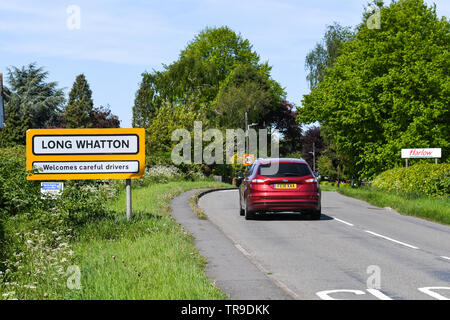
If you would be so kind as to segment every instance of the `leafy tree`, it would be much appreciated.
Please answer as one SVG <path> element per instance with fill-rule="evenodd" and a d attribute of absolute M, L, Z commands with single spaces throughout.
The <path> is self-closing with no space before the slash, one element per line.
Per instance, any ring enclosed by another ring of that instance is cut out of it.
<path fill-rule="evenodd" d="M 254 68 L 263 77 L 267 78 L 266 82 L 271 86 L 273 91 L 280 96 L 285 95 L 284 91 L 270 76 L 270 68 L 267 63 L 259 63 L 259 57 L 253 50 L 248 40 L 243 38 L 227 27 L 207 28 L 202 31 L 181 51 L 179 59 L 170 65 L 164 65 L 164 70 L 143 75 L 143 79 L 135 101 L 134 116 L 136 124 L 143 125 L 150 114 L 164 102 L 172 104 L 186 104 L 191 106 L 196 110 L 204 109 L 208 112 L 212 109 L 220 90 L 232 75 L 237 66 L 245 65 Z"/>
<path fill-rule="evenodd" d="M 9 89 L 5 91 L 5 100 L 9 100 L 14 99 L 18 105 L 18 114 L 23 115 L 26 108 L 31 119 L 31 128 L 44 128 L 52 124 L 57 117 L 65 100 L 63 90 L 57 88 L 57 82 L 45 82 L 48 76 L 48 72 L 44 71 L 42 67 L 37 67 L 35 62 L 21 68 L 14 67 L 8 68 L 8 79 Z"/>
<path fill-rule="evenodd" d="M 72 88 L 69 94 L 69 100 L 65 110 L 65 117 L 67 128 L 89 128 L 93 127 L 93 107 L 92 92 L 89 87 L 89 85 L 83 73 L 77 76 Z"/>
<path fill-rule="evenodd" d="M 301 125 L 295 121 L 298 115 L 296 106 L 284 99 L 281 99 L 281 106 L 273 111 L 271 113 L 268 117 L 273 125 L 279 132 L 281 136 L 279 147 L 280 156 L 286 156 L 291 155 L 297 157 L 301 153 L 302 149 L 302 132 Z"/>
<path fill-rule="evenodd" d="M 155 153 L 167 152 L 171 152 L 172 148 L 179 142 L 172 142 L 171 139 L 173 131 L 177 129 L 186 129 L 191 132 L 193 132 L 194 121 L 202 121 L 206 123 L 208 122 L 201 113 L 193 110 L 192 106 L 184 105 L 179 105 L 173 106 L 168 103 L 164 103 L 161 107 L 156 110 L 150 125 L 147 129 L 147 136 L 146 140 L 147 144 L 147 151 L 149 152 L 150 156 Z"/>
<path fill-rule="evenodd" d="M 215 97 L 219 88 L 220 78 L 216 66 L 214 62 L 201 57 L 197 54 L 191 53 L 187 55 L 181 55 L 179 59 L 169 66 L 165 66 L 165 72 L 157 72 L 156 76 L 160 89 L 160 94 L 162 98 L 172 103 L 181 103 L 194 105 L 197 109 L 203 107 L 208 106 Z"/>
<path fill-rule="evenodd" d="M 157 94 L 158 90 L 156 84 L 155 74 L 145 72 L 142 75 L 142 80 L 139 88 L 136 94 L 133 109 L 132 127 L 147 128 L 150 124 L 151 119 L 159 104 Z"/>
<path fill-rule="evenodd" d="M 120 121 L 117 115 L 112 114 L 109 105 L 105 106 L 95 107 L 93 109 L 92 123 L 92 127 L 95 128 L 120 128 Z"/>
<path fill-rule="evenodd" d="M 368 29 L 366 25 L 368 14 L 364 15 L 363 22 L 358 28 L 355 38 L 343 45 L 340 56 L 336 59 L 332 68 L 326 70 L 324 78 L 310 94 L 304 96 L 302 110 L 297 120 L 304 122 L 320 121 L 332 134 L 339 152 L 346 155 L 348 170 L 353 174 L 369 177 L 387 169 L 401 165 L 400 149 L 415 147 L 440 147 L 446 150 L 450 145 L 448 119 L 450 119 L 449 99 L 450 95 L 450 25 L 446 17 L 438 19 L 435 6 L 429 7 L 421 0 L 399 0 L 381 8 L 381 29 Z M 443 154 L 443 161 L 447 161 L 449 155 Z"/>
<path fill-rule="evenodd" d="M 314 49 L 307 54 L 305 62 L 305 67 L 308 71 L 307 78 L 311 89 L 316 87 L 323 79 L 326 69 L 332 67 L 336 58 L 337 58 L 344 43 L 349 41 L 355 36 L 349 27 L 344 27 L 335 22 L 333 25 L 327 26 L 327 30 L 321 43 L 317 43 Z"/>
<path fill-rule="evenodd" d="M 318 171 L 322 177 L 326 178 L 330 180 L 333 180 L 338 178 L 338 173 L 335 166 L 334 167 L 332 159 L 325 155 L 323 155 L 319 157 L 317 161 Z"/>
<path fill-rule="evenodd" d="M 219 82 L 225 80 L 229 74 L 233 71 L 236 65 L 245 64 L 250 64 L 256 67 L 260 66 L 259 61 L 259 56 L 252 50 L 252 46 L 247 39 L 243 39 L 241 35 L 237 33 L 225 26 L 217 28 L 206 28 L 197 35 L 195 37 L 181 53 L 180 57 L 190 57 L 195 56 L 213 64 L 217 70 Z"/>
<path fill-rule="evenodd" d="M 218 116 L 218 124 L 223 127 L 234 128 L 244 128 L 245 124 L 245 112 L 248 112 L 248 123 L 258 123 L 258 127 L 266 127 L 270 125 L 269 121 L 274 120 L 270 118 L 274 111 L 281 107 L 281 103 L 282 95 L 274 90 L 268 74 L 260 70 L 256 67 L 252 65 L 247 64 L 245 65 L 239 65 L 234 69 L 223 83 L 215 101 L 214 108 L 215 115 Z"/>

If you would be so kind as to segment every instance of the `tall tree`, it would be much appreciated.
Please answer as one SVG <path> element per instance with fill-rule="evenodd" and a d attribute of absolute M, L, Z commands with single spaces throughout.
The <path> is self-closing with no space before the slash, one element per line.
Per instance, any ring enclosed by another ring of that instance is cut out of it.
<path fill-rule="evenodd" d="M 92 92 L 89 87 L 89 85 L 83 73 L 77 76 L 72 88 L 69 94 L 69 100 L 65 110 L 65 116 L 67 128 L 89 128 L 93 127 L 93 107 Z"/>
<path fill-rule="evenodd" d="M 8 78 L 9 90 L 5 90 L 6 100 L 15 99 L 19 109 L 19 114 L 23 115 L 26 108 L 31 119 L 31 128 L 44 128 L 52 124 L 57 117 L 65 100 L 63 90 L 57 88 L 57 82 L 45 82 L 48 76 L 48 72 L 44 71 L 42 67 L 37 67 L 35 62 L 20 68 L 14 67 L 8 68 Z"/>
<path fill-rule="evenodd" d="M 243 64 L 250 64 L 256 67 L 260 65 L 259 56 L 252 50 L 252 46 L 249 41 L 226 26 L 215 28 L 206 28 L 197 35 L 195 37 L 181 53 L 180 57 L 185 57 L 196 56 L 203 60 L 210 62 L 214 65 L 217 70 L 219 81 L 223 81 L 230 73 L 236 65 Z"/>
<path fill-rule="evenodd" d="M 132 125 L 133 127 L 144 128 L 148 128 L 153 115 L 160 104 L 158 95 L 158 90 L 156 84 L 155 74 L 144 72 L 142 75 L 142 80 L 139 87 L 135 97 L 134 104 L 132 111 L 133 112 Z"/>
<path fill-rule="evenodd" d="M 449 103 L 450 99 L 450 22 L 444 17 L 438 18 L 435 6 L 430 7 L 422 0 L 399 0 L 381 8 L 381 29 L 369 29 L 366 24 L 369 15 L 364 15 L 362 24 L 358 27 L 356 37 L 342 46 L 341 54 L 335 61 L 333 67 L 327 70 L 323 79 L 310 95 L 305 95 L 302 102 L 303 107 L 297 120 L 304 122 L 320 121 L 334 137 L 337 150 L 346 156 L 350 173 L 370 177 L 384 170 L 401 165 L 400 148 L 427 147 L 439 147 L 445 150 L 450 147 L 450 128 L 448 124 L 450 117 Z M 447 161 L 449 154 L 443 154 L 443 161 Z"/>
<path fill-rule="evenodd" d="M 282 99 L 280 107 L 272 111 L 271 114 L 266 118 L 270 119 L 269 123 L 271 123 L 273 127 L 277 129 L 281 135 L 279 147 L 280 156 L 299 155 L 302 150 L 302 129 L 300 124 L 296 120 L 298 114 L 296 106 L 284 99 Z"/>
<path fill-rule="evenodd" d="M 340 51 L 344 43 L 350 41 L 354 36 L 354 34 L 349 27 L 344 27 L 335 22 L 333 25 L 327 26 L 327 29 L 321 43 L 317 43 L 314 49 L 307 54 L 305 62 L 305 67 L 308 73 L 306 77 L 309 83 L 311 89 L 316 88 L 318 84 L 322 81 L 326 69 L 332 67 L 336 58 L 340 55 Z"/>
<path fill-rule="evenodd" d="M 259 127 L 264 127 L 263 123 L 267 120 L 269 114 L 281 105 L 281 97 L 273 90 L 267 74 L 262 72 L 255 66 L 248 64 L 243 64 L 236 67 L 222 84 L 216 99 L 214 107 L 215 114 L 218 119 L 218 124 L 223 127 L 234 128 L 244 128 L 245 111 L 248 113 L 248 119 L 249 123 L 258 123 Z M 271 123 L 266 123 L 267 127 Z"/>

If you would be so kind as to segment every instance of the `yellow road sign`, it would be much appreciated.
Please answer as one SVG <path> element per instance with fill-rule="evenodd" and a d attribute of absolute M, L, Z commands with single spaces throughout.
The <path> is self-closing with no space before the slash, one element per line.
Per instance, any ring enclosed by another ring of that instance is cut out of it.
<path fill-rule="evenodd" d="M 27 131 L 26 138 L 27 160 L 26 166 L 28 171 L 34 169 L 38 170 L 26 178 L 30 180 L 61 180 L 84 179 L 133 179 L 143 177 L 145 169 L 145 130 L 141 128 L 120 128 L 116 129 L 31 129 Z"/>

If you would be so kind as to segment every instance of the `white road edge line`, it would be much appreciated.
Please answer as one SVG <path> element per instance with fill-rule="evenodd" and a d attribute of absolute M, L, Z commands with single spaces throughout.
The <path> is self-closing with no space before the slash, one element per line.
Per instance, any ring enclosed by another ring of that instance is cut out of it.
<path fill-rule="evenodd" d="M 391 241 L 405 246 L 414 249 L 419 249 L 419 248 L 408 244 L 403 242 L 398 241 L 393 239 L 376 233 L 368 230 L 363 230 L 368 233 L 385 239 Z"/>
<path fill-rule="evenodd" d="M 350 226 L 354 226 L 354 224 L 347 222 L 343 220 L 339 219 L 335 217 L 332 217 L 333 219 L 337 221 L 345 224 Z"/>
<path fill-rule="evenodd" d="M 440 257 L 447 260 L 450 260 L 450 257 L 442 256 Z"/>

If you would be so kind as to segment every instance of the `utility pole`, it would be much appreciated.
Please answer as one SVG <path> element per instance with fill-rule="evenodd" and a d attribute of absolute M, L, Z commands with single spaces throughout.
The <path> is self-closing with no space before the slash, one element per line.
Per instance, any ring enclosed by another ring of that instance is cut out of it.
<path fill-rule="evenodd" d="M 311 153 L 313 156 L 313 172 L 316 172 L 316 168 L 315 153 L 315 142 L 313 142 L 313 151 L 308 153 Z"/>
<path fill-rule="evenodd" d="M 4 121 L 5 119 L 4 115 L 3 98 L 3 76 L 1 72 L 0 73 L 0 129 L 3 129 L 4 127 Z"/>
<path fill-rule="evenodd" d="M 247 155 L 249 151 L 248 140 L 248 115 L 246 111 L 245 114 L 245 152 Z"/>
<path fill-rule="evenodd" d="M 316 172 L 316 168 L 315 153 L 315 142 L 313 142 L 313 168 L 314 172 Z"/>

